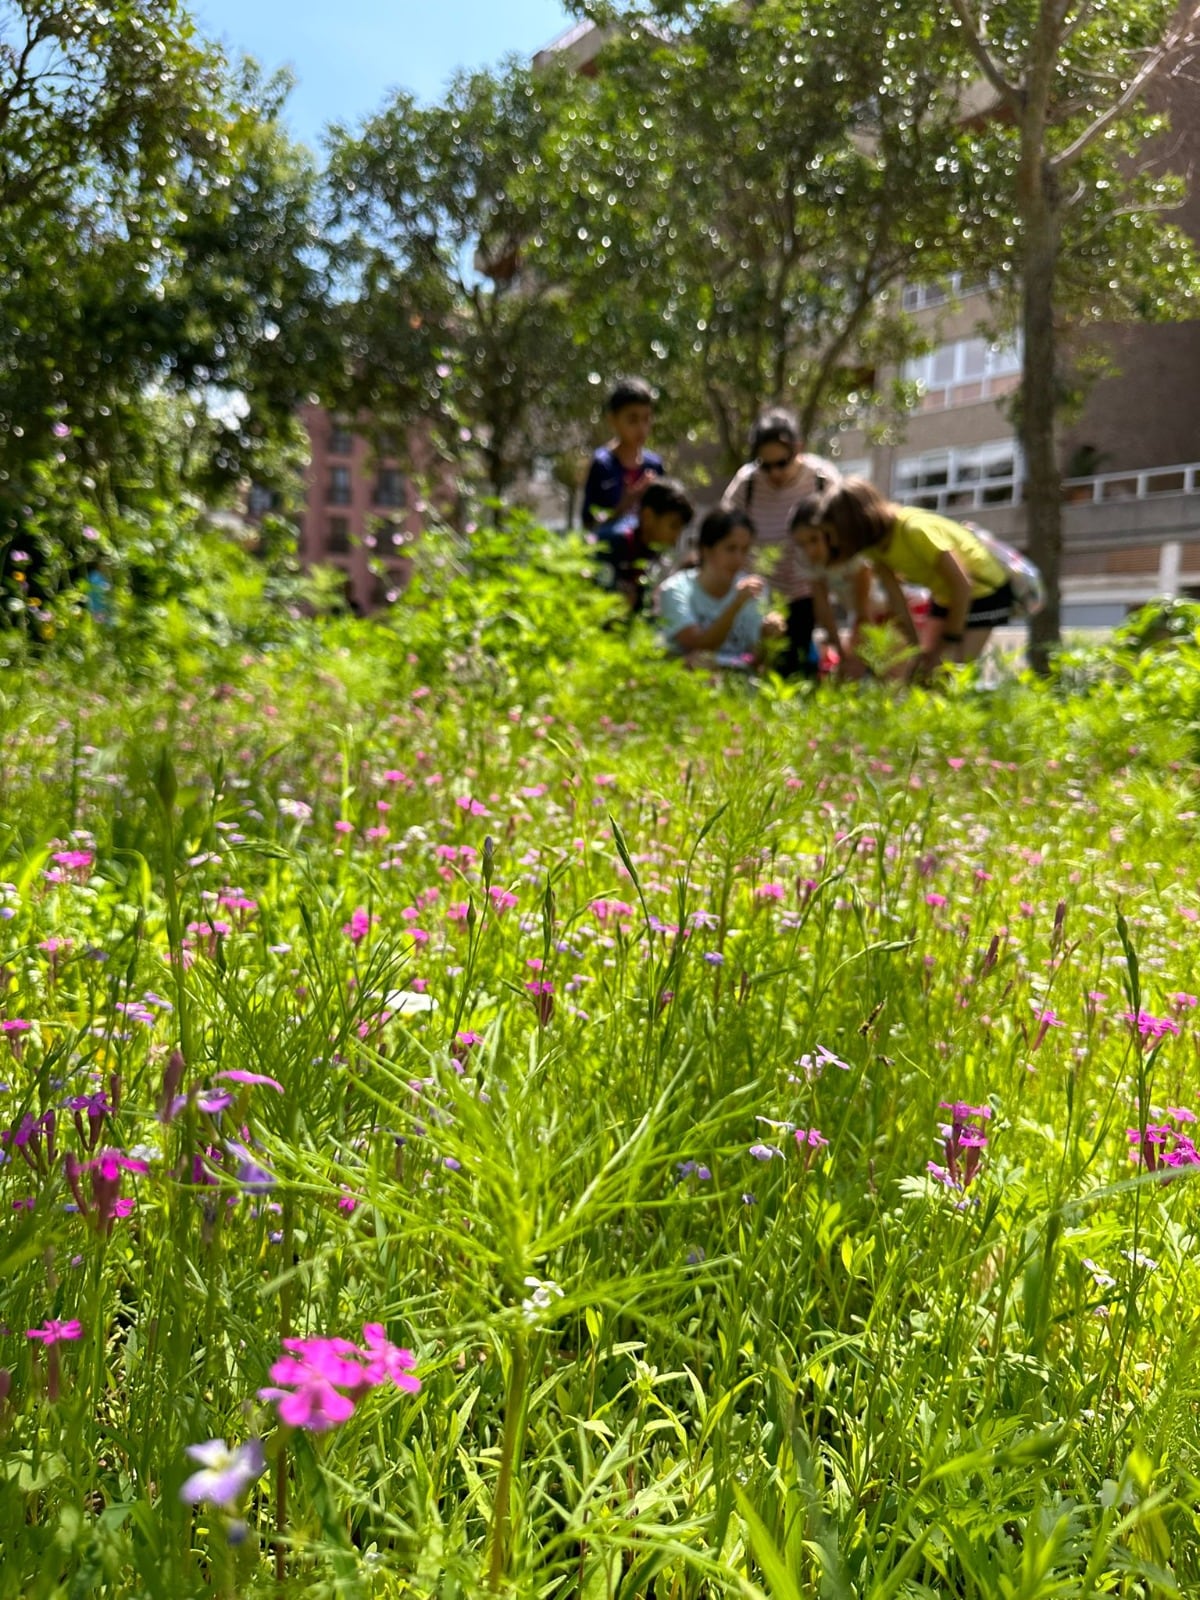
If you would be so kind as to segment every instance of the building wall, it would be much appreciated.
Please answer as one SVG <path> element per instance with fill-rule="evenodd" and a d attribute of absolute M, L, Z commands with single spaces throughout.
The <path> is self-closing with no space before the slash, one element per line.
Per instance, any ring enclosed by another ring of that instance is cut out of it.
<path fill-rule="evenodd" d="M 411 560 L 405 549 L 422 529 L 416 495 L 395 453 L 382 454 L 363 432 L 355 431 L 322 407 L 309 404 L 301 409 L 301 420 L 310 439 L 311 457 L 305 476 L 305 506 L 301 520 L 300 552 L 305 564 L 331 566 L 346 573 L 348 596 L 357 610 L 367 612 L 379 604 L 389 590 L 403 589 L 411 573 Z M 371 571 L 372 560 L 383 564 L 386 576 L 382 579 Z M 392 489 L 396 504 L 385 504 Z"/>
<path fill-rule="evenodd" d="M 1087 461 L 1087 475 L 1200 461 L 1200 319 L 1196 320 L 1160 326 L 1141 324 L 1103 327 L 1090 335 L 1114 371 L 1093 385 L 1080 418 L 1062 431 L 1060 457 L 1064 473 Z M 927 401 L 902 424 L 902 441 L 889 449 L 870 452 L 861 436 L 847 435 L 837 442 L 843 458 L 872 454 L 876 481 L 890 489 L 895 461 L 939 447 L 974 446 L 1013 434 L 1004 396 L 974 399 L 962 388 L 951 406 Z M 1189 175 L 1185 202 L 1169 219 L 1200 243 L 1200 187 L 1190 181 L 1190 174 L 1200 168 L 1200 89 L 1191 73 L 1163 77 L 1154 88 L 1151 105 L 1168 116 L 1169 128 L 1150 150 L 1150 166 Z M 943 343 L 971 337 L 988 314 L 987 297 L 968 293 L 958 303 L 913 312 Z"/>

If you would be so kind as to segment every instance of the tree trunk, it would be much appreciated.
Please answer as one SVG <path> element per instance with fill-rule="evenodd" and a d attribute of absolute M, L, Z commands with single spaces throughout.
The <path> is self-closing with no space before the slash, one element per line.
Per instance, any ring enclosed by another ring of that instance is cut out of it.
<path fill-rule="evenodd" d="M 1054 310 L 1060 227 L 1055 191 L 1056 183 L 1039 147 L 1034 158 L 1035 170 L 1022 175 L 1024 240 L 1022 296 L 1023 360 L 1020 433 L 1025 458 L 1028 555 L 1041 571 L 1046 585 L 1046 604 L 1031 623 L 1030 660 L 1036 671 L 1046 672 L 1052 650 L 1060 641 L 1060 580 L 1062 537 L 1061 479 L 1056 446 L 1057 364 Z"/>

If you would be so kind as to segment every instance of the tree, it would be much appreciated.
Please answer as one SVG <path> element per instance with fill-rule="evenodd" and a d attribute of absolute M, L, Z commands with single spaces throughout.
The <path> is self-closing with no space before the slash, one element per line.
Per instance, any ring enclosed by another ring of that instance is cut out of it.
<path fill-rule="evenodd" d="M 1132 314 L 1144 320 L 1194 310 L 1200 283 L 1190 242 L 1160 220 L 1173 189 L 1145 163 L 1148 141 L 1160 126 L 1147 112 L 1146 97 L 1160 74 L 1181 70 L 1197 48 L 1200 5 L 1193 0 L 1124 0 L 1118 7 L 1087 0 L 940 0 L 944 19 L 992 94 L 978 132 L 976 162 L 992 175 L 994 204 L 1009 202 L 1018 227 L 1010 248 L 1019 286 L 1025 367 L 1017 417 L 1026 461 L 1029 552 L 1047 579 L 1048 605 L 1032 624 L 1034 664 L 1043 667 L 1060 636 L 1061 474 L 1056 445 L 1056 422 L 1067 381 L 1064 341 L 1066 324 Z"/>
<path fill-rule="evenodd" d="M 193 486 L 203 489 L 252 469 L 287 424 L 296 400 L 311 381 L 304 367 L 323 331 L 313 205 L 316 178 L 310 157 L 288 141 L 277 121 L 287 83 L 263 78 L 250 64 L 232 72 L 217 52 L 197 41 L 186 13 L 171 0 L 120 0 L 102 11 L 82 0 L 0 0 L 0 59 L 7 70 L 0 91 L 0 513 L 18 522 L 31 466 L 63 448 L 54 434 L 69 431 L 71 456 L 100 499 L 119 502 L 155 450 L 155 425 L 144 403 L 151 392 L 180 392 L 223 419 Z"/>
<path fill-rule="evenodd" d="M 547 275 L 568 283 L 590 345 L 619 367 L 633 366 L 657 377 L 676 425 L 715 433 L 727 468 L 743 459 L 745 434 L 756 411 L 771 399 L 796 405 L 805 434 L 892 408 L 898 396 L 879 391 L 876 374 L 911 352 L 919 335 L 890 289 L 919 265 L 929 275 L 948 269 L 972 251 L 973 173 L 961 158 L 966 138 L 946 89 L 933 25 L 898 26 L 896 5 L 842 7 L 839 27 L 830 26 L 826 8 L 769 0 L 752 7 L 656 5 L 603 55 L 600 74 L 579 103 L 567 104 L 553 150 L 560 213 L 538 244 Z"/>
<path fill-rule="evenodd" d="M 442 104 L 423 108 L 408 94 L 399 95 L 356 134 L 334 129 L 329 172 L 336 263 L 344 297 L 338 313 L 346 351 L 339 401 L 397 423 L 430 422 L 456 455 L 469 442 L 481 452 L 491 493 L 501 496 L 536 457 L 550 456 L 590 398 L 576 347 L 571 309 L 563 288 L 528 267 L 526 244 L 544 228 L 552 200 L 542 177 L 542 148 L 563 79 L 538 78 L 514 63 L 502 72 L 458 76 Z"/>

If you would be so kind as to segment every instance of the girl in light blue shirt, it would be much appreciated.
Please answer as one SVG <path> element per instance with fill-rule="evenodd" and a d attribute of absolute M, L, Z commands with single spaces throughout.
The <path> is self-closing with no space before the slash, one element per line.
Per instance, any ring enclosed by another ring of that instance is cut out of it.
<path fill-rule="evenodd" d="M 759 661 L 765 625 L 759 603 L 766 591 L 765 580 L 747 571 L 754 531 L 745 513 L 721 508 L 710 511 L 702 521 L 698 534 L 699 567 L 674 574 L 658 591 L 658 606 L 665 644 L 675 654 L 691 658 L 715 656 L 718 665 L 748 667 Z"/>

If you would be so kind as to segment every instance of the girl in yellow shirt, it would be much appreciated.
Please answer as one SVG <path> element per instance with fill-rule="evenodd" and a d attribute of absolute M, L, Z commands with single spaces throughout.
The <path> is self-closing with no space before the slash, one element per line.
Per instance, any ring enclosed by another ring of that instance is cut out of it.
<path fill-rule="evenodd" d="M 929 670 L 943 660 L 970 661 L 980 656 L 993 628 L 1008 622 L 1016 601 L 1004 567 L 971 529 L 929 511 L 890 503 L 865 479 L 847 478 L 819 497 L 810 497 L 798 505 L 793 517 L 793 536 L 819 571 L 862 555 L 870 562 L 884 586 L 892 608 L 912 644 L 922 649 L 914 670 Z M 902 582 L 928 589 L 933 599 L 926 637 L 922 642 L 902 589 Z"/>

